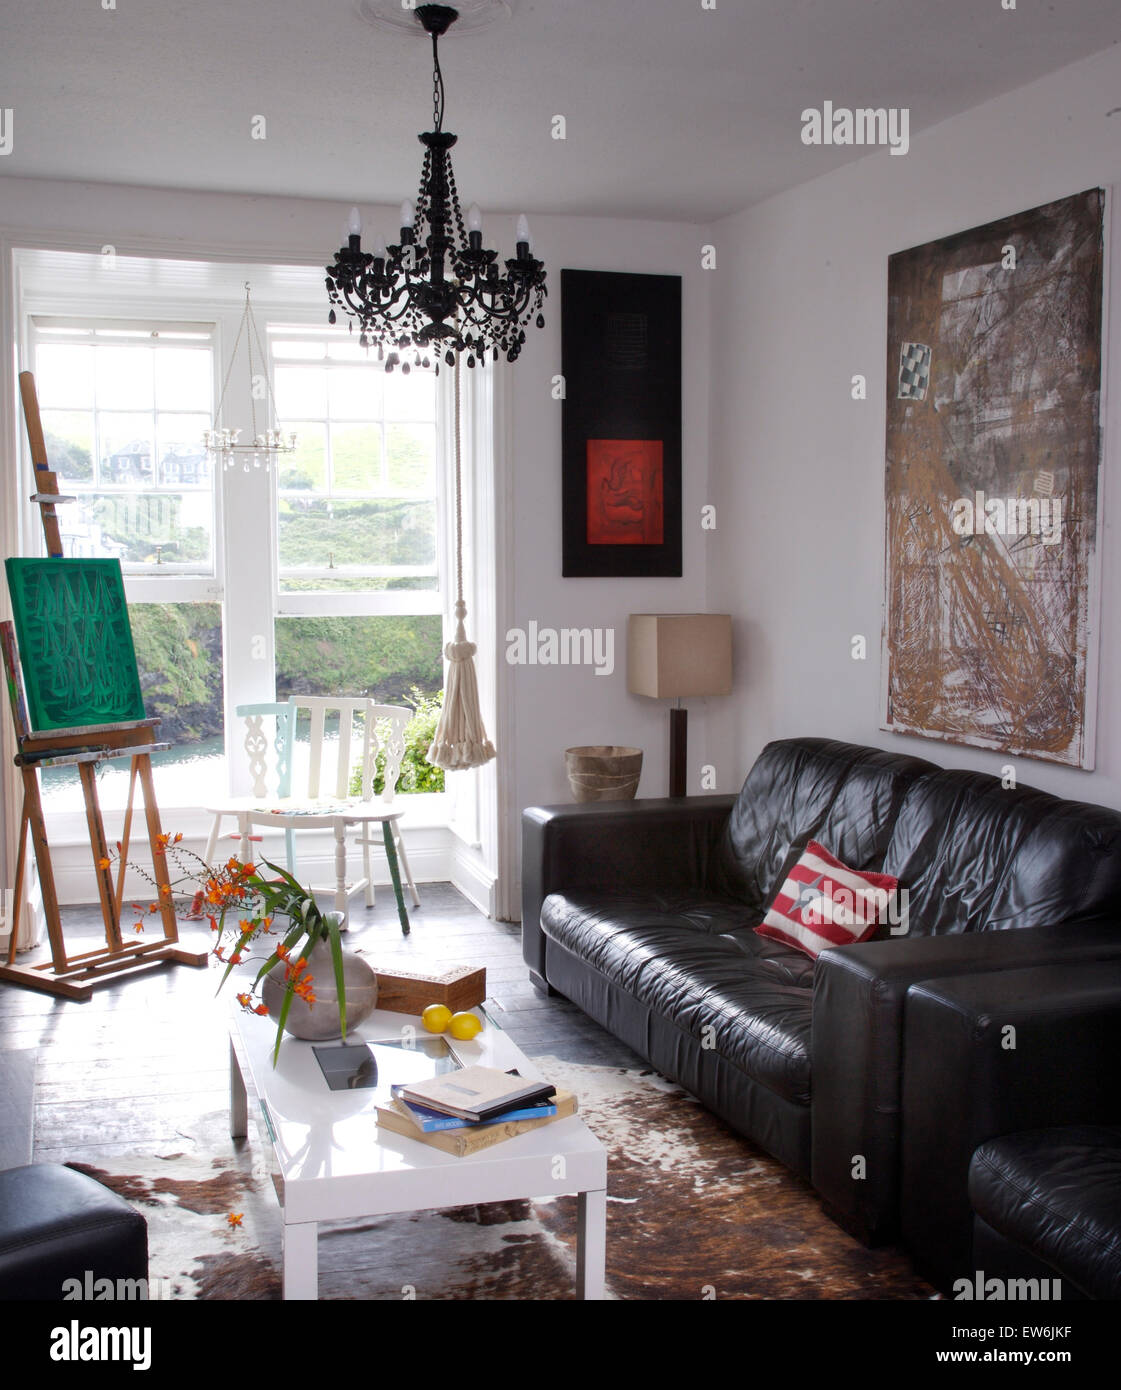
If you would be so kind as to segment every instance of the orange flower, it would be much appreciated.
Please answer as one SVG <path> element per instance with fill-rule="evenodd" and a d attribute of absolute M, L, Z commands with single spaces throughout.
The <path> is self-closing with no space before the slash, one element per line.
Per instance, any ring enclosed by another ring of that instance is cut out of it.
<path fill-rule="evenodd" d="M 171 895 L 172 890 L 169 884 L 165 884 L 161 886 L 160 891 L 161 896 L 168 897 Z"/>
<path fill-rule="evenodd" d="M 138 933 L 143 933 L 144 929 L 143 922 L 138 922 L 134 924 L 134 930 Z"/>
<path fill-rule="evenodd" d="M 98 868 L 103 870 L 108 869 L 111 865 L 111 861 L 109 858 L 103 857 L 98 860 Z"/>
<path fill-rule="evenodd" d="M 266 1005 L 260 1004 L 255 1007 L 253 1011 L 255 1014 L 264 1016 L 268 1014 L 268 1009 Z"/>
<path fill-rule="evenodd" d="M 249 1008 L 251 1004 L 251 996 L 247 993 L 239 993 L 235 996 L 238 1003 L 244 1008 Z"/>
<path fill-rule="evenodd" d="M 243 959 L 242 953 L 239 951 L 233 954 L 230 958 L 230 964 L 237 965 L 241 963 Z"/>
<path fill-rule="evenodd" d="M 227 1223 L 232 1228 L 241 1227 L 243 1220 L 243 1213 L 231 1213 L 227 1215 Z"/>
<path fill-rule="evenodd" d="M 216 918 L 213 914 L 207 914 L 211 931 L 219 931 L 219 924 Z"/>

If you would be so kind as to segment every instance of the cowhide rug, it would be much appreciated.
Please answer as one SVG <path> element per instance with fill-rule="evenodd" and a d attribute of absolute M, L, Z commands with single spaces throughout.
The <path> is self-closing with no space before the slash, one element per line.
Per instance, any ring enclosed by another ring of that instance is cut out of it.
<path fill-rule="evenodd" d="M 731 1131 L 679 1088 L 649 1070 L 620 1070 L 537 1058 L 544 1074 L 579 1094 L 583 1118 L 608 1149 L 607 1266 L 609 1296 L 618 1299 L 926 1299 L 936 1296 L 897 1250 L 865 1250 L 824 1215 L 812 1189 Z M 328 1224 L 319 1230 L 320 1296 L 327 1299 L 566 1299 L 574 1296 L 576 1198 L 566 1197 L 437 1210 Z M 148 1219 L 152 1295 L 180 1299 L 276 1300 L 280 1295 L 280 1212 L 258 1139 L 237 1146 L 228 1137 L 225 1114 L 207 1116 L 182 1152 L 111 1160 L 111 1169 L 73 1163 L 131 1201 Z"/>

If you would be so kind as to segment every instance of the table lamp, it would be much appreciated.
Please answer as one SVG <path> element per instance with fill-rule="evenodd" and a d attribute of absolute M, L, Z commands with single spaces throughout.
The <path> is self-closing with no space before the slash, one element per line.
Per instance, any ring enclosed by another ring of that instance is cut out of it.
<path fill-rule="evenodd" d="M 732 643 L 730 614 L 631 614 L 628 619 L 628 692 L 657 699 L 673 699 L 676 703 L 670 712 L 670 796 L 686 796 L 687 736 L 687 712 L 680 702 L 686 697 L 728 695 L 732 689 Z"/>

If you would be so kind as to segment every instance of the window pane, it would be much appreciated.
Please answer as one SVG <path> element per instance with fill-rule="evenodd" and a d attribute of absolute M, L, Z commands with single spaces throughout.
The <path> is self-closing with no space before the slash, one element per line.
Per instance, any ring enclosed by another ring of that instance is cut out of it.
<path fill-rule="evenodd" d="M 209 487 L 211 480 L 211 460 L 202 442 L 202 437 L 210 422 L 206 415 L 181 415 L 161 414 L 157 420 L 159 478 L 160 486 Z"/>
<path fill-rule="evenodd" d="M 443 771 L 428 763 L 424 755 L 431 741 L 439 714 L 438 697 L 443 681 L 442 622 L 439 615 L 330 618 L 284 617 L 276 620 L 277 699 L 285 700 L 291 695 L 344 695 L 372 697 L 381 703 L 410 706 L 415 712 L 406 731 L 406 753 L 398 789 L 401 794 L 444 791 Z M 297 722 L 294 760 L 297 787 L 302 767 L 306 778 L 307 751 L 299 745 L 308 738 L 307 722 Z M 328 729 L 328 740 L 338 733 Z"/>
<path fill-rule="evenodd" d="M 331 426 L 331 444 L 333 491 L 369 492 L 381 489 L 381 430 L 379 425 L 357 425 Z"/>
<path fill-rule="evenodd" d="M 94 418 L 90 411 L 59 411 L 43 410 L 41 416 L 48 459 L 53 470 L 67 483 L 91 483 L 94 478 L 93 452 Z"/>
<path fill-rule="evenodd" d="M 115 410 L 153 409 L 153 383 L 152 350 L 148 345 L 131 346 L 99 346 L 95 348 L 97 402 L 100 407 Z"/>
<path fill-rule="evenodd" d="M 279 564 L 286 570 L 339 568 L 353 566 L 435 566 L 436 554 L 435 535 L 436 515 L 434 502 L 398 500 L 333 501 L 284 497 L 280 501 L 279 530 Z"/>
<path fill-rule="evenodd" d="M 172 748 L 152 756 L 165 831 L 173 832 L 178 828 L 169 812 L 179 807 L 203 806 L 225 782 L 222 660 L 223 656 L 221 605 L 208 603 L 130 604 L 130 620 L 147 715 L 161 718 L 158 740 L 172 742 Z M 48 810 L 81 810 L 83 802 L 76 769 L 44 769 L 41 775 L 44 803 Z M 126 802 L 129 766 L 127 759 L 98 766 L 98 798 L 107 809 L 122 809 Z M 142 821 L 133 820 L 134 846 L 142 844 Z"/>
<path fill-rule="evenodd" d="M 326 429 L 322 424 L 299 421 L 285 421 L 285 428 L 297 434 L 295 453 L 280 455 L 278 459 L 278 485 L 281 490 L 326 490 Z"/>
<path fill-rule="evenodd" d="M 435 378 L 433 372 L 415 369 L 406 375 L 396 371 L 386 382 L 386 405 L 385 414 L 387 419 L 418 421 L 433 421 L 435 417 Z"/>
<path fill-rule="evenodd" d="M 160 324 L 124 330 L 138 341 L 86 346 L 49 341 L 36 343 L 36 378 L 49 386 L 43 420 L 49 456 L 66 489 L 79 493 L 79 503 L 58 510 L 64 552 L 72 556 L 119 558 L 132 572 L 150 567 L 151 572 L 213 571 L 214 492 L 213 469 L 201 440 L 211 421 L 213 351 L 207 332 L 195 334 L 200 346 L 169 346 L 159 336 Z M 164 409 L 155 410 L 156 386 Z M 168 403 L 180 403 L 181 409 L 166 409 Z M 187 330 L 172 330 L 186 338 Z"/>
<path fill-rule="evenodd" d="M 369 420 L 377 418 L 381 415 L 381 373 L 372 367 L 336 367 L 328 373 L 329 405 L 331 417 Z"/>
<path fill-rule="evenodd" d="M 152 482 L 154 447 L 152 415 L 139 413 L 115 413 L 101 412 L 98 419 L 100 464 L 99 481 L 104 485 L 123 485 Z"/>
<path fill-rule="evenodd" d="M 159 409 L 209 412 L 211 399 L 211 352 L 180 348 L 164 348 L 154 353 L 156 386 L 156 403 Z"/>
<path fill-rule="evenodd" d="M 282 420 L 307 416 L 326 417 L 326 372 L 323 368 L 311 366 L 284 366 L 276 368 L 274 384 L 277 412 Z"/>
<path fill-rule="evenodd" d="M 64 541 L 70 554 L 119 558 L 126 565 L 190 564 L 194 569 L 210 563 L 210 537 L 211 501 L 209 493 L 134 492 L 83 495 L 65 511 L 77 514 L 72 524 L 68 515 Z"/>
<path fill-rule="evenodd" d="M 94 360 L 92 347 L 63 345 L 44 345 L 37 351 L 35 372 L 37 396 L 41 406 L 55 405 L 77 407 L 92 407 L 94 403 Z"/>
<path fill-rule="evenodd" d="M 387 427 L 386 440 L 389 488 L 394 491 L 411 491 L 431 493 L 435 486 L 435 426 L 394 424 Z"/>

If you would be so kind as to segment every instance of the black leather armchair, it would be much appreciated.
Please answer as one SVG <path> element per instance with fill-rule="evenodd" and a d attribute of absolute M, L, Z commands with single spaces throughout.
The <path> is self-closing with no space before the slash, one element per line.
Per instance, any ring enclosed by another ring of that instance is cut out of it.
<path fill-rule="evenodd" d="M 905 1007 L 905 1073 L 902 1094 L 902 1154 L 900 1201 L 902 1236 L 922 1273 L 947 1293 L 960 1278 L 973 1278 L 973 1210 L 969 1198 L 970 1165 L 976 1150 L 988 1141 L 1019 1131 L 1121 1119 L 1118 1060 L 1121 1055 L 1121 957 L 1103 960 L 1086 960 L 961 976 L 918 984 L 909 991 Z"/>

